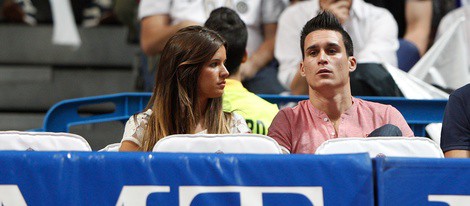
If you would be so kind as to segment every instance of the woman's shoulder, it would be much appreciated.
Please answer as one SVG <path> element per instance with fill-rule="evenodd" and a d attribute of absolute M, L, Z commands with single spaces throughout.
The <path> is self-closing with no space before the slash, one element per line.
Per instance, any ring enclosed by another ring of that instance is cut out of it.
<path fill-rule="evenodd" d="M 144 133 L 145 128 L 152 113 L 152 109 L 149 109 L 145 111 L 130 117 L 126 124 L 124 133 L 123 138 L 121 141 L 131 141 L 135 143 L 140 147 L 142 147 L 142 145 Z"/>
<path fill-rule="evenodd" d="M 231 112 L 230 131 L 230 133 L 251 133 L 251 131 L 248 127 L 246 123 L 246 120 L 240 115 L 235 112 Z"/>

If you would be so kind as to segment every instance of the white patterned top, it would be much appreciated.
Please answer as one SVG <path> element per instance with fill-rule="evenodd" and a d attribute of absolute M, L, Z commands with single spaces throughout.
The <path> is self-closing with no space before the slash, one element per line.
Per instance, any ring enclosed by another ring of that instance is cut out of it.
<path fill-rule="evenodd" d="M 145 128 L 152 113 L 152 109 L 148 109 L 147 111 L 137 114 L 136 119 L 132 115 L 129 119 L 126 124 L 125 129 L 121 143 L 124 141 L 130 141 L 136 143 L 140 147 L 142 147 L 143 139 Z M 230 133 L 234 134 L 239 133 L 251 133 L 251 131 L 248 127 L 244 118 L 236 113 L 232 113 L 232 119 L 230 127 Z M 197 134 L 206 134 L 208 130 L 203 130 Z"/>

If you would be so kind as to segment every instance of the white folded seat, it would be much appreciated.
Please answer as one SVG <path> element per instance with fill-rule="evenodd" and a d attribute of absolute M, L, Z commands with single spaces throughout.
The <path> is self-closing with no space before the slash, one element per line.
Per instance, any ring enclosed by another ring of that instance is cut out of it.
<path fill-rule="evenodd" d="M 91 151 L 91 148 L 88 142 L 82 137 L 78 135 L 69 133 L 41 132 L 8 131 L 0 131 L 0 150 L 9 150 L 32 151 Z"/>
<path fill-rule="evenodd" d="M 348 138 L 339 138 L 328 140 L 318 147 L 315 154 L 335 154 L 358 153 L 369 153 L 370 157 L 380 157 L 384 156 L 391 157 L 419 157 L 440 158 L 444 157 L 443 153 L 439 146 L 433 141 L 428 138 L 422 137 L 380 137 L 358 138 L 346 137 Z"/>
<path fill-rule="evenodd" d="M 180 134 L 178 135 L 173 135 L 165 137 L 156 143 L 153 149 L 154 152 L 175 152 L 198 153 L 229 153 L 252 154 L 282 154 L 281 148 L 275 140 L 265 135 L 253 134 Z"/>

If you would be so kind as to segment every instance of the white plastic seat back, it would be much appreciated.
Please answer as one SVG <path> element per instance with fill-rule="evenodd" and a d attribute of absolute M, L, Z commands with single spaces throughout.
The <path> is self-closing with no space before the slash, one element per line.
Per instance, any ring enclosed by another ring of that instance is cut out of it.
<path fill-rule="evenodd" d="M 7 131 L 0 131 L 0 150 L 14 150 L 27 151 L 25 150 L 34 151 L 91 151 L 91 148 L 87 141 L 82 137 L 78 135 L 69 133 L 40 132 Z"/>
<path fill-rule="evenodd" d="M 165 137 L 156 143 L 153 149 L 154 152 L 176 152 L 199 153 L 232 153 L 255 154 L 282 154 L 281 148 L 275 140 L 265 135 L 251 134 L 183 134 L 181 135 L 173 135 Z"/>
<path fill-rule="evenodd" d="M 443 153 L 439 146 L 433 141 L 424 137 L 381 137 L 359 138 L 351 138 L 339 138 L 328 140 L 318 147 L 315 154 L 334 154 L 357 153 L 363 153 L 368 152 L 371 158 L 380 156 L 399 157 L 419 157 L 440 158 L 444 157 Z"/>
<path fill-rule="evenodd" d="M 427 133 L 434 142 L 436 142 L 437 145 L 441 145 L 440 144 L 441 137 L 442 123 L 431 123 L 426 126 L 425 129 Z"/>
<path fill-rule="evenodd" d="M 118 152 L 120 147 L 121 143 L 112 143 L 114 144 L 110 144 L 105 147 L 104 148 L 99 150 L 99 152 Z"/>

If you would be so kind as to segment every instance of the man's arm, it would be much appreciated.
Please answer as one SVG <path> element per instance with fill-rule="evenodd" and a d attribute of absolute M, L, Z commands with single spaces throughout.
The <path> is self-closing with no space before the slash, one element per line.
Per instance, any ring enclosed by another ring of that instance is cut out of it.
<path fill-rule="evenodd" d="M 140 43 L 141 47 L 145 54 L 152 56 L 158 54 L 156 53 L 161 53 L 166 43 L 172 35 L 173 35 L 180 29 L 189 26 L 193 25 L 197 25 L 197 23 L 190 21 L 184 21 L 178 24 L 174 25 L 170 25 L 171 20 L 169 15 L 163 14 L 161 15 L 156 15 L 145 17 L 141 22 L 141 30 Z"/>
<path fill-rule="evenodd" d="M 451 150 L 444 153 L 444 154 L 446 158 L 470 158 L 470 151 L 466 150 Z"/>
<path fill-rule="evenodd" d="M 290 130 L 290 125 L 288 119 L 284 110 L 280 110 L 274 118 L 268 130 L 268 136 L 276 140 L 281 147 L 283 151 L 283 153 L 291 153 L 292 146 L 290 140 L 292 137 Z"/>
<path fill-rule="evenodd" d="M 421 57 L 426 52 L 429 42 L 429 38 L 431 30 L 432 12 L 433 8 L 431 0 L 407 0 L 405 6 L 406 30 L 404 35 L 404 39 L 408 40 L 416 45 L 418 47 Z"/>
<path fill-rule="evenodd" d="M 414 134 L 412 130 L 401 113 L 394 107 L 392 106 L 388 106 L 387 111 L 388 109 L 388 116 L 387 114 L 388 122 L 385 123 L 387 124 L 391 124 L 396 126 L 401 130 L 402 134 L 402 136 L 407 137 L 414 137 Z"/>
<path fill-rule="evenodd" d="M 242 76 L 242 80 L 251 78 L 255 76 L 257 72 L 261 70 L 265 66 L 274 58 L 274 49 L 276 34 L 277 27 L 277 23 L 271 23 L 263 25 L 263 29 L 264 41 L 259 47 L 248 59 L 245 63 L 241 64 L 240 69 Z"/>
<path fill-rule="evenodd" d="M 462 93 L 470 91 L 469 87 L 467 85 L 466 90 L 456 90 L 449 98 L 444 114 L 442 126 L 441 137 L 441 147 L 446 157 L 469 157 L 470 151 L 470 124 L 468 118 L 470 114 L 468 112 L 470 111 L 467 106 L 464 96 Z"/>

